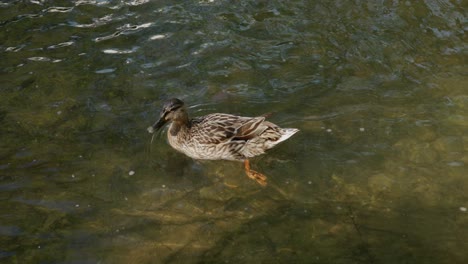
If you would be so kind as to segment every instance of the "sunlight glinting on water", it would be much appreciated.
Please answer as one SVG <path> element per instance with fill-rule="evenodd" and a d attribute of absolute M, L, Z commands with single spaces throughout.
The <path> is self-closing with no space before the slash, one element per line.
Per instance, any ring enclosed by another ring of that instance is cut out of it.
<path fill-rule="evenodd" d="M 439 0 L 375 2 L 361 1 L 241 1 L 236 3 L 219 1 L 80 0 L 76 1 L 0 1 L 0 123 L 0 263 L 444 263 L 463 263 L 467 258 L 467 224 L 468 104 L 465 50 L 464 6 L 458 1 Z M 146 129 L 160 119 L 165 100 L 176 97 L 184 101 L 191 118 L 214 113 L 227 113 L 250 117 L 261 116 L 282 127 L 300 129 L 298 133 L 266 153 L 250 160 L 250 166 L 267 177 L 266 188 L 246 176 L 244 164 L 239 162 L 193 160 L 171 148 L 167 141 L 167 126 L 151 136 Z"/>

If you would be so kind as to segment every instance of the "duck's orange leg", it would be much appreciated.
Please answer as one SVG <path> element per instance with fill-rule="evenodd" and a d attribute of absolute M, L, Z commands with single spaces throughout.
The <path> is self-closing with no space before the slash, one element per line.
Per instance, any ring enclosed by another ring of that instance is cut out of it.
<path fill-rule="evenodd" d="M 245 170 L 248 177 L 254 180 L 262 186 L 266 186 L 267 184 L 267 177 L 264 175 L 256 171 L 250 169 L 250 164 L 248 159 L 244 160 Z"/>

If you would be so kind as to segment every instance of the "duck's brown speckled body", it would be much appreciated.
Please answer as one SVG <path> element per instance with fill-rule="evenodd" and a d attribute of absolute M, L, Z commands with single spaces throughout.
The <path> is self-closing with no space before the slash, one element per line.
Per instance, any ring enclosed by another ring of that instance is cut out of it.
<path fill-rule="evenodd" d="M 246 171 L 248 176 L 255 179 L 264 186 L 266 183 L 266 177 L 262 174 L 251 170 L 247 159 L 263 154 L 267 150 L 272 148 L 279 143 L 287 139 L 297 132 L 299 129 L 291 128 L 282 128 L 270 122 L 266 121 L 264 116 L 254 117 L 245 117 L 221 113 L 216 113 L 192 119 L 189 119 L 184 103 L 181 100 L 174 98 L 165 103 L 159 119 L 154 125 L 148 128 L 149 133 L 161 128 L 166 122 L 171 122 L 168 132 L 168 139 L 171 146 L 175 149 L 195 159 L 201 159 L 216 160 L 220 159 L 241 161 L 245 161 Z"/>

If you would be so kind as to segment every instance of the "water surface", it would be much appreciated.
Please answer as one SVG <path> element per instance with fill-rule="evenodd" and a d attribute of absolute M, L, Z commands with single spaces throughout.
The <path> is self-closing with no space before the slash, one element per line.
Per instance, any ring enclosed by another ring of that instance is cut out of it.
<path fill-rule="evenodd" d="M 468 90 L 466 40 L 466 10 L 461 1 L 305 1 L 104 1 L 0 1 L 0 259 L 2 263 L 424 263 L 461 263 L 468 258 L 468 177 Z M 240 163 L 224 161 L 194 161 L 170 149 L 162 133 L 152 139 L 145 129 L 157 119 L 163 100 L 173 97 L 181 98 L 188 104 L 192 115 L 222 112 L 251 116 L 273 112 L 270 120 L 282 126 L 298 128 L 302 131 L 267 154 L 252 160 L 252 166 L 268 176 L 269 184 L 265 189 L 247 178 Z"/>

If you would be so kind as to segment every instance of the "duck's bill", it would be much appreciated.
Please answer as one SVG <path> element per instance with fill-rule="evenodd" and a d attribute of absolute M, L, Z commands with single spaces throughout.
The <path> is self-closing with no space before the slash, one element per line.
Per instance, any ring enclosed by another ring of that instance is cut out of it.
<path fill-rule="evenodd" d="M 149 133 L 153 133 L 157 131 L 162 127 L 163 127 L 166 122 L 164 119 L 165 118 L 161 118 L 151 126 L 147 128 L 147 130 Z"/>

